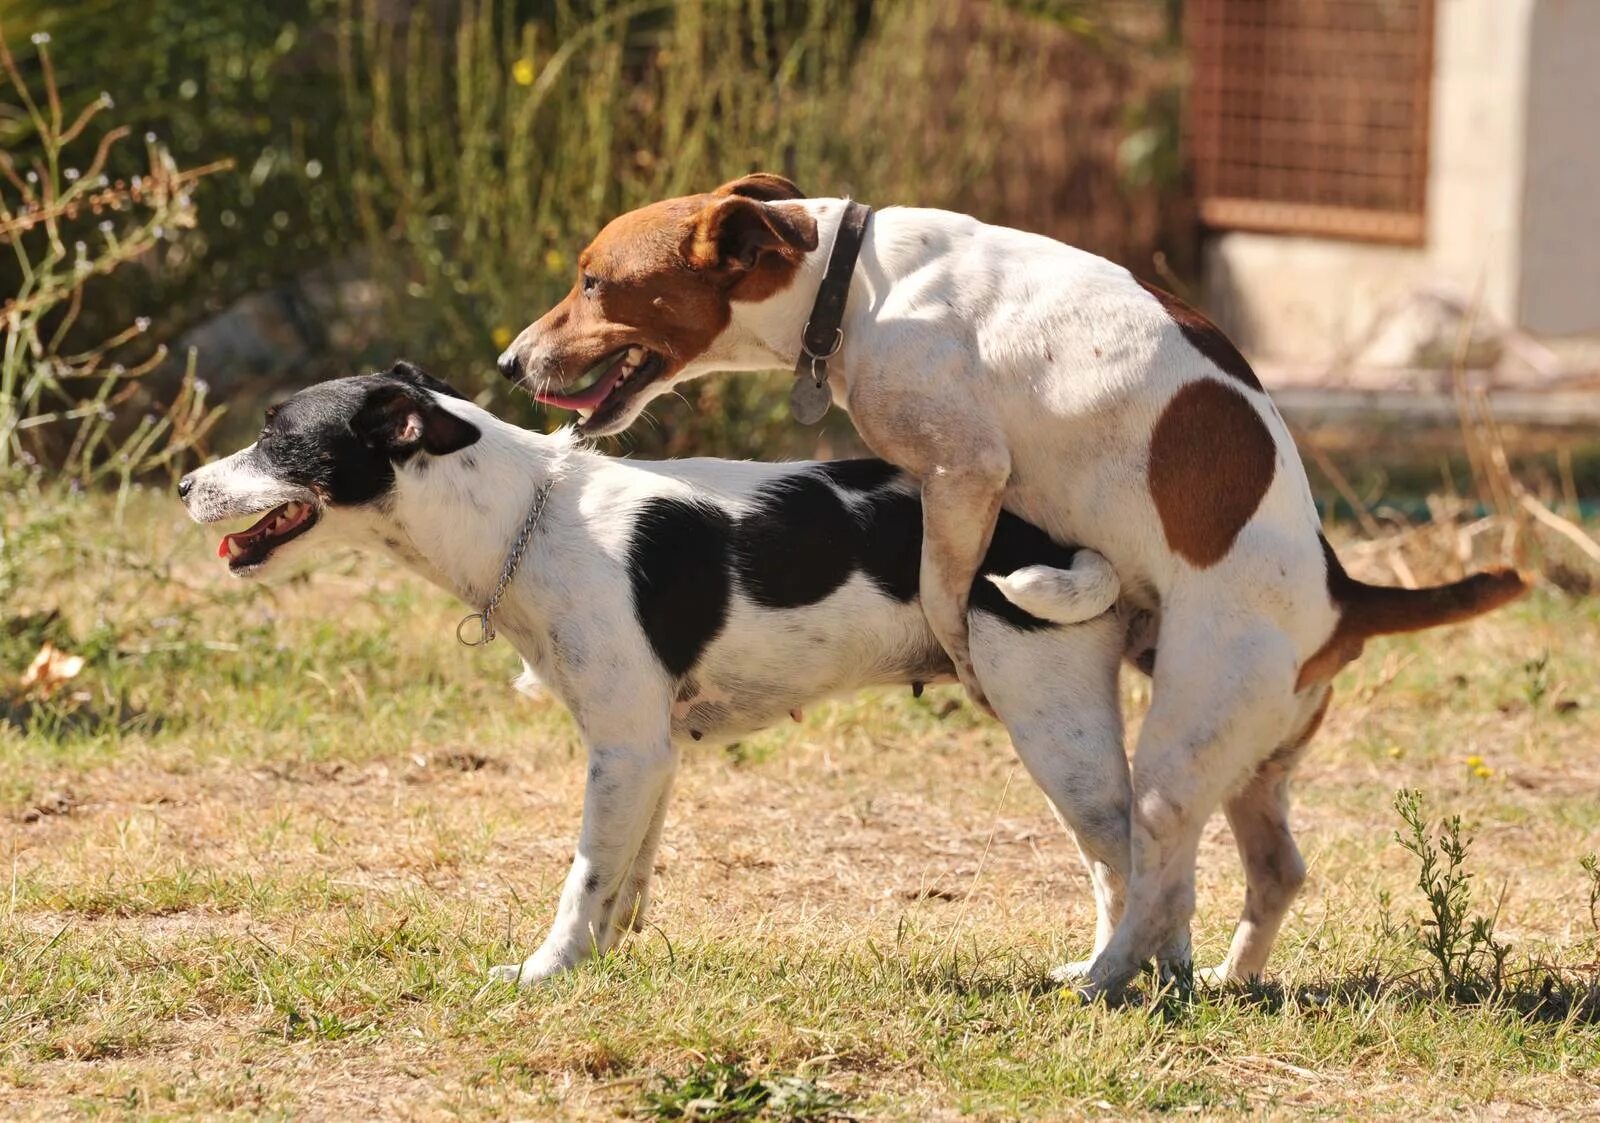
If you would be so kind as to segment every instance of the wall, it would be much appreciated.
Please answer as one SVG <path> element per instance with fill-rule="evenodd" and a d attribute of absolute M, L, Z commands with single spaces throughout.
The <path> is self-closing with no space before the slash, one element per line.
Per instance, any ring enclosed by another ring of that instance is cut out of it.
<path fill-rule="evenodd" d="M 1595 140 L 1600 105 L 1600 0 L 1438 0 L 1427 241 L 1421 248 L 1236 232 L 1210 237 L 1202 255 L 1207 304 L 1246 350 L 1263 359 L 1292 365 L 1325 362 L 1350 349 L 1372 364 L 1405 365 L 1422 340 L 1392 329 L 1369 341 L 1373 320 L 1419 290 L 1439 290 L 1479 303 L 1488 319 L 1550 334 L 1600 333 L 1600 146 Z"/>
<path fill-rule="evenodd" d="M 1595 0 L 1538 0 L 1532 20 L 1529 84 L 1526 100 L 1526 157 L 1522 225 L 1522 283 L 1518 308 L 1521 320 L 1531 331 L 1556 335 L 1600 332 L 1600 3 Z"/>

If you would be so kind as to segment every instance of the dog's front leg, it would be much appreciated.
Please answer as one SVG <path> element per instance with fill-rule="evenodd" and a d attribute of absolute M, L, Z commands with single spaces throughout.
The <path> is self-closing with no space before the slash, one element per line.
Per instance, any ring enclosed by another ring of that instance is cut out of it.
<path fill-rule="evenodd" d="M 620 749 L 598 740 L 591 744 L 581 832 L 575 859 L 565 882 L 553 927 L 541 947 L 522 963 L 493 967 L 490 978 L 529 986 L 611 949 L 624 929 L 613 923 L 613 914 L 625 892 L 635 891 L 627 884 L 643 847 L 658 834 L 657 817 L 664 813 L 664 803 L 677 763 L 677 752 L 665 733 L 644 744 Z"/>
<path fill-rule="evenodd" d="M 920 588 L 924 612 L 935 635 L 951 659 L 958 676 L 975 703 L 992 713 L 972 665 L 967 627 L 968 595 L 993 537 L 1011 464 L 1003 447 L 975 451 L 972 459 L 962 464 L 936 467 L 923 478 L 924 538 L 920 574 Z"/>

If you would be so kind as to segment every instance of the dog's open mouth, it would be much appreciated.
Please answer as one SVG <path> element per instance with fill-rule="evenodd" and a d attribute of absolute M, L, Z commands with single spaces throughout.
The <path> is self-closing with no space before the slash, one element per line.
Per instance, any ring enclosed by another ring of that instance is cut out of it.
<path fill-rule="evenodd" d="M 597 376 L 583 389 L 570 393 L 562 393 L 548 390 L 536 391 L 532 396 L 541 403 L 578 412 L 583 417 L 584 427 L 594 426 L 617 414 L 628 400 L 661 375 L 666 366 L 664 357 L 638 344 L 614 351 L 602 359 L 585 373 L 598 372 Z"/>
<path fill-rule="evenodd" d="M 246 530 L 226 535 L 219 545 L 218 556 L 227 559 L 230 570 L 241 571 L 261 564 L 279 547 L 309 530 L 317 522 L 318 510 L 315 504 L 301 501 L 290 501 L 271 510 Z"/>

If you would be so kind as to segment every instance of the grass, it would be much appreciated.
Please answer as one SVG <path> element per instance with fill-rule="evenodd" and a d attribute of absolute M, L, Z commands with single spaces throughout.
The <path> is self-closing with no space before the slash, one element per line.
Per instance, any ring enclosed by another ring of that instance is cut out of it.
<path fill-rule="evenodd" d="M 945 690 L 862 695 L 730 748 L 688 755 L 668 825 L 653 923 L 614 955 L 531 994 L 484 985 L 486 967 L 525 955 L 548 923 L 577 826 L 582 751 L 560 707 L 512 693 L 516 662 L 504 645 L 469 653 L 451 639 L 461 608 L 378 560 L 335 555 L 314 575 L 267 589 L 231 583 L 170 499 L 135 499 L 120 527 L 98 499 L 39 501 L 23 493 L 1 513 L 0 699 L 45 638 L 87 657 L 87 668 L 51 702 L 0 709 L 0 1099 L 9 1115 L 826 1119 L 1318 1112 L 1325 1115 L 1577 1114 L 1600 1108 L 1600 1024 L 1582 998 L 1600 951 L 1582 858 L 1600 836 L 1600 603 L 1544 591 L 1498 616 L 1428 637 L 1375 644 L 1341 679 L 1337 703 L 1299 779 L 1296 821 L 1311 873 L 1260 988 L 1104 1009 L 1076 1006 L 1045 982 L 1048 967 L 1086 951 L 1093 910 L 1074 852 L 997 733 Z M 1417 860 L 1395 841 L 1395 791 L 1421 789 L 1430 816 L 1460 815 L 1470 835 L 1471 906 L 1511 948 L 1511 988 L 1483 1002 L 1452 1001 L 1428 982 Z M 1196 943 L 1203 962 L 1220 958 L 1243 894 L 1232 843 L 1219 819 L 1203 841 Z M 1568 1002 L 1538 1000 L 1546 973 L 1527 964 L 1564 965 Z M 1147 704 L 1145 684 L 1126 680 L 1131 715 Z"/>

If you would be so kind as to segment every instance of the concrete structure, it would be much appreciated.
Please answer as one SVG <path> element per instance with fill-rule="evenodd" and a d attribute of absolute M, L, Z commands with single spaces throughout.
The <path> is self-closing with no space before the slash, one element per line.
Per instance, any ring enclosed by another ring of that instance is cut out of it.
<path fill-rule="evenodd" d="M 1436 0 L 1425 235 L 1418 247 L 1241 231 L 1212 231 L 1204 251 L 1205 303 L 1245 349 L 1272 369 L 1318 368 L 1338 359 L 1369 367 L 1430 367 L 1456 348 L 1463 309 L 1475 308 L 1480 337 L 1501 336 L 1508 327 L 1542 340 L 1600 336 L 1600 0 Z M 1511 349 L 1525 361 L 1517 381 L 1553 376 L 1563 344 L 1547 354 L 1537 345 Z M 1484 348 L 1482 366 L 1503 363 L 1507 350 L 1498 344 Z"/>

